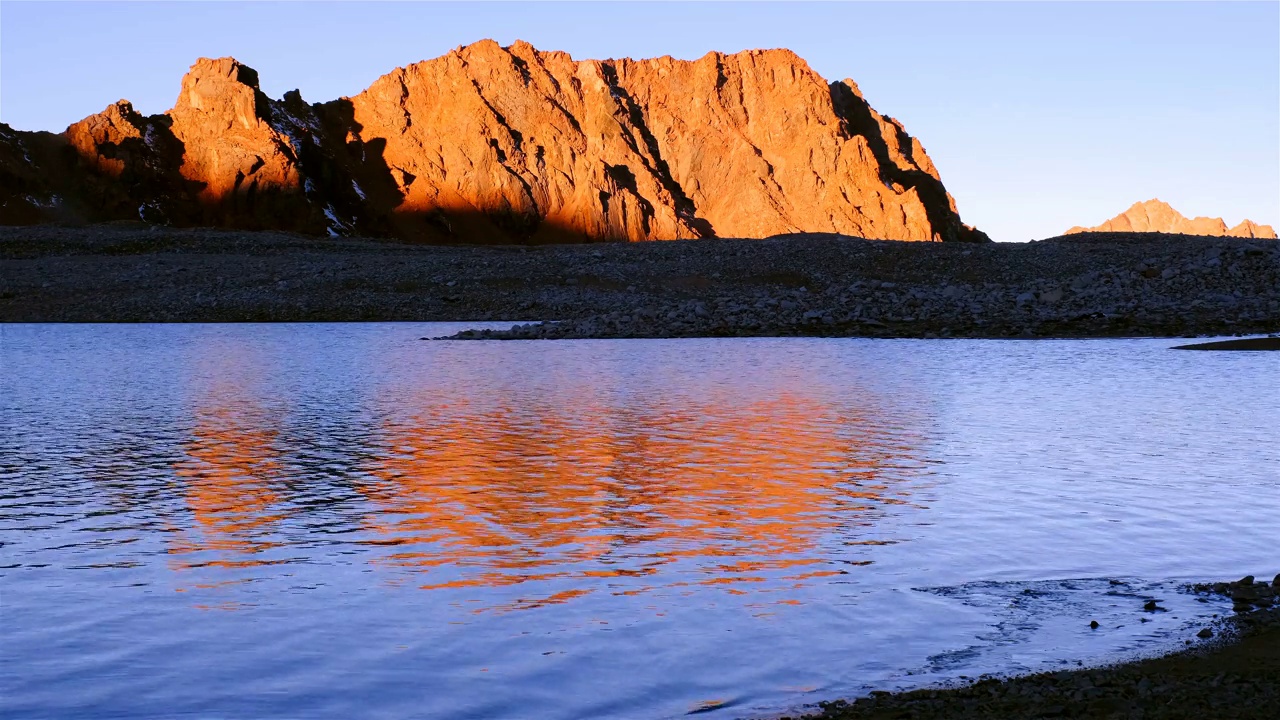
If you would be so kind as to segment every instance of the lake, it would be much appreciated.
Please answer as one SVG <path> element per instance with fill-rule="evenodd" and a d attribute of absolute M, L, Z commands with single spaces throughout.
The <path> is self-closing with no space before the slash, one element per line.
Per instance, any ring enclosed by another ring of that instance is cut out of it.
<path fill-rule="evenodd" d="M 580 718 L 751 717 L 878 688 L 903 688 L 988 673 L 1076 666 L 1178 647 L 1223 606 L 1178 590 L 1182 583 L 1280 571 L 1280 354 L 1172 352 L 1178 340 L 1015 341 L 820 339 L 815 338 L 493 342 L 421 341 L 473 325 L 472 324 L 0 325 L 0 716 L 76 718 Z M 1168 612 L 1142 611 L 1154 597 Z"/>

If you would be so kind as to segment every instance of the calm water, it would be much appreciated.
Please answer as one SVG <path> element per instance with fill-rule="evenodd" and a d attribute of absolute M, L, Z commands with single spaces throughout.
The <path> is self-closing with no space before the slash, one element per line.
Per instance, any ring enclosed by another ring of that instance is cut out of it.
<path fill-rule="evenodd" d="M 425 343 L 451 326 L 398 324 L 298 325 L 0 326 L 0 715 L 30 717 L 655 718 L 706 710 L 711 717 L 748 716 L 873 688 L 905 687 L 963 675 L 1055 667 L 1181 644 L 1207 614 L 1222 610 L 1176 591 L 1179 581 L 1276 572 L 1280 539 L 1280 353 L 1173 353 L 1170 341 L 910 341 L 791 339 Z M 1146 597 L 1161 597 L 1167 613 L 1141 613 Z"/>

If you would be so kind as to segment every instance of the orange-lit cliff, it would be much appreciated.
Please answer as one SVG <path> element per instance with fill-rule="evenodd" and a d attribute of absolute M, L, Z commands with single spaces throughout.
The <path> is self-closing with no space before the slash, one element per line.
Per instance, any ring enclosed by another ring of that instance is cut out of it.
<path fill-rule="evenodd" d="M 199 60 L 184 78 L 174 108 L 162 115 L 143 117 L 123 100 L 57 134 L 18 132 L 0 125 L 0 223 L 16 224 L 58 220 L 138 220 L 167 224 L 291 230 L 316 234 L 392 236 L 419 242 L 524 243 L 766 236 L 791 232 L 836 232 L 876 239 L 979 241 L 986 235 L 964 225 L 925 150 L 899 123 L 874 111 L 851 80 L 829 84 L 789 50 L 710 53 L 696 60 L 575 60 L 563 52 L 542 52 L 521 41 L 507 47 L 483 40 L 437 58 L 394 70 L 354 97 L 308 105 L 295 90 L 276 101 L 259 90 L 257 72 L 229 58 Z"/>

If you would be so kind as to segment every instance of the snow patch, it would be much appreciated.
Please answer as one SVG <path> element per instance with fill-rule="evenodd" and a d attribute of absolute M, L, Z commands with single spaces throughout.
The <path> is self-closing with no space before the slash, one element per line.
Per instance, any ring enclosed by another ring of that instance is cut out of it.
<path fill-rule="evenodd" d="M 26 194 L 22 196 L 25 201 L 38 208 L 47 209 L 51 209 L 59 207 L 62 203 L 62 198 L 57 195 L 52 195 L 47 201 L 30 194 Z"/>
<path fill-rule="evenodd" d="M 331 205 L 326 205 L 323 212 L 329 223 L 326 229 L 330 237 L 338 237 L 344 235 L 350 228 L 337 217 L 336 213 Z"/>
<path fill-rule="evenodd" d="M 316 135 L 319 130 L 318 123 L 312 118 L 302 119 L 288 111 L 283 102 L 271 101 L 272 119 L 270 126 L 279 133 L 284 135 L 296 156 L 300 152 L 302 142 L 298 139 L 299 131 L 306 130 L 313 144 L 320 145 Z"/>
<path fill-rule="evenodd" d="M 366 199 L 366 195 L 355 180 L 353 178 L 352 183 L 353 189 L 362 201 Z"/>
<path fill-rule="evenodd" d="M 168 224 L 163 210 L 157 202 L 153 201 L 149 201 L 141 204 L 138 209 L 138 214 L 140 219 L 146 222 L 154 224 Z"/>

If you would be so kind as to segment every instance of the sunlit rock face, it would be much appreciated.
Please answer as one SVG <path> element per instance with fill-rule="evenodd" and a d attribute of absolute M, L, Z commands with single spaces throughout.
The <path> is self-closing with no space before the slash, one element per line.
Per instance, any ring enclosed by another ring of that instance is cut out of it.
<path fill-rule="evenodd" d="M 789 50 L 712 53 L 692 62 L 672 59 L 583 61 L 518 42 L 508 48 L 484 40 L 432 60 L 394 70 L 354 97 L 308 105 L 295 91 L 276 101 L 261 93 L 256 72 L 230 58 L 199 60 L 185 77 L 175 106 L 167 114 L 143 118 L 124 100 L 72 126 L 60 136 L 0 129 L 0 222 L 34 222 L 60 215 L 89 220 L 136 219 L 170 224 L 279 229 L 334 235 L 368 234 L 431 242 L 524 243 L 766 236 L 795 232 L 836 232 L 876 239 L 985 241 L 987 236 L 963 224 L 925 149 L 895 121 L 872 110 L 852 80 L 829 84 Z"/>
<path fill-rule="evenodd" d="M 1157 199 L 1147 201 L 1136 203 L 1124 212 L 1098 226 L 1090 228 L 1076 226 L 1068 230 L 1066 234 L 1089 232 L 1156 232 L 1198 235 L 1277 239 L 1277 234 L 1271 226 L 1258 224 L 1246 219 L 1230 229 L 1223 219 L 1203 217 L 1187 218 L 1166 203 Z"/>

